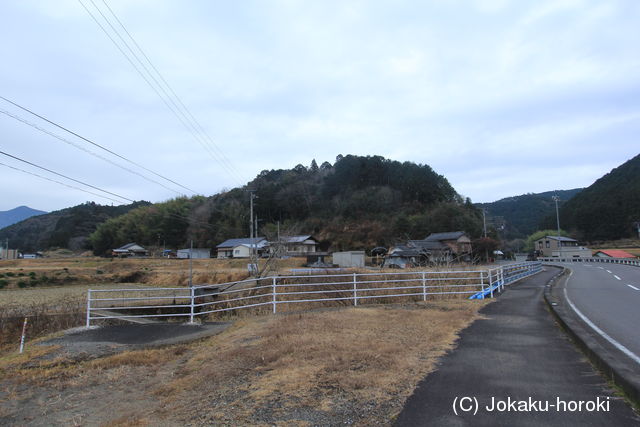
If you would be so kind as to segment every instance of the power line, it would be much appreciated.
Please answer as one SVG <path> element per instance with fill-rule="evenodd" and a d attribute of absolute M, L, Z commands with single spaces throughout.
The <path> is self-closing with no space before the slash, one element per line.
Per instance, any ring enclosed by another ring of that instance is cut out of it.
<path fill-rule="evenodd" d="M 4 166 L 11 169 L 18 171 L 52 182 L 77 190 L 99 197 L 118 203 L 122 203 L 121 201 L 102 195 L 74 186 L 46 177 L 12 166 L 8 165 L 4 163 L 0 162 L 0 165 Z"/>
<path fill-rule="evenodd" d="M 103 2 L 111 14 L 123 29 L 129 38 L 173 96 L 169 95 L 163 86 L 148 68 L 115 27 L 110 20 L 100 9 L 93 0 L 89 0 L 108 25 L 147 74 L 156 84 L 157 89 L 113 37 L 81 0 L 77 0 L 85 10 L 135 70 L 160 98 L 165 105 L 213 159 L 220 164 L 232 178 L 242 185 L 242 179 L 236 169 L 200 124 L 164 78 L 110 7 L 105 0 Z M 164 93 L 164 97 L 160 92 L 158 87 Z M 217 155 L 212 148 L 216 149 Z"/>
<path fill-rule="evenodd" d="M 94 189 L 131 202 L 135 202 L 136 201 L 115 193 L 100 188 L 95 186 L 76 179 L 72 178 L 49 169 L 12 155 L 2 151 L 0 151 L 0 155 L 1 154 L 19 161 L 37 168 L 44 170 L 48 172 L 64 178 L 75 182 L 89 187 Z"/>
<path fill-rule="evenodd" d="M 165 180 L 174 184 L 195 194 L 197 194 L 197 192 L 177 182 L 143 166 L 138 163 L 127 158 L 73 131 L 21 105 L 0 95 L 0 99 L 1 99 L 28 113 L 45 121 L 50 124 L 87 142 L 92 145 L 97 147 L 125 161 L 150 173 Z M 164 187 L 179 194 L 181 193 L 178 192 L 158 183 Z M 156 183 L 158 182 L 152 181 L 152 182 Z"/>
<path fill-rule="evenodd" d="M 112 15 L 145 59 L 146 61 L 178 102 L 178 103 L 184 110 L 201 131 L 201 133 L 207 137 L 213 147 L 217 150 L 222 161 L 227 164 L 229 168 L 237 172 L 237 170 L 231 163 L 224 153 L 213 140 L 184 103 L 164 77 L 151 61 L 144 51 L 108 4 L 106 0 L 102 0 L 102 1 Z M 132 51 L 140 63 L 142 63 L 136 54 Z M 152 77 L 153 79 L 153 74 L 147 71 Z M 239 177 L 241 182 L 241 178 L 237 173 L 237 177 Z M 162 88 L 162 84 L 158 86 Z M 156 82 L 158 81 L 154 78 Z"/>
<path fill-rule="evenodd" d="M 13 114 L 5 110 L 0 109 L 0 113 L 4 114 L 22 123 L 32 127 L 37 130 L 53 137 L 61 141 L 85 152 L 93 156 L 111 164 L 128 172 L 138 176 L 148 181 L 158 185 L 177 194 L 182 195 L 182 193 L 171 188 L 136 171 L 119 164 L 105 157 L 67 139 L 61 136 L 39 126 L 19 116 Z"/>

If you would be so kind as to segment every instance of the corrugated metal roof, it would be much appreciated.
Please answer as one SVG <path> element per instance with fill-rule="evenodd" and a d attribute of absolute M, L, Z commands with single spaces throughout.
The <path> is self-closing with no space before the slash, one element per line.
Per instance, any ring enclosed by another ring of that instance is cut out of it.
<path fill-rule="evenodd" d="M 546 236 L 545 238 L 549 239 L 562 241 L 569 242 L 577 242 L 577 240 L 570 238 L 562 236 Z"/>
<path fill-rule="evenodd" d="M 427 238 L 426 236 L 425 240 L 432 241 L 453 240 L 456 240 L 462 236 L 466 233 L 462 231 L 457 231 L 455 232 L 432 233 Z"/>
<path fill-rule="evenodd" d="M 216 246 L 216 248 L 229 247 L 234 247 L 242 245 L 251 245 L 256 244 L 260 247 L 262 242 L 267 243 L 264 237 L 258 237 L 256 238 L 243 238 L 229 239 L 220 244 Z"/>
<path fill-rule="evenodd" d="M 602 253 L 610 257 L 615 258 L 636 258 L 634 255 L 627 252 L 623 250 L 612 249 L 610 250 L 599 250 L 596 252 L 596 256 L 598 253 Z"/>

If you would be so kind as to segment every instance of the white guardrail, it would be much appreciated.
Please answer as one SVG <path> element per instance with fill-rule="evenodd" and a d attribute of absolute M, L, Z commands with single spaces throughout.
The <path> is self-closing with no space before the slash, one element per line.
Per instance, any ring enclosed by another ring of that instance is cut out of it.
<path fill-rule="evenodd" d="M 191 324 L 199 316 L 265 306 L 270 306 L 272 312 L 276 313 L 280 304 L 334 302 L 356 306 L 371 301 L 388 298 L 407 298 L 426 301 L 430 295 L 469 295 L 469 298 L 481 299 L 494 296 L 494 292 L 502 291 L 505 285 L 537 273 L 542 269 L 540 261 L 505 265 L 487 270 L 433 271 L 417 272 L 365 273 L 283 276 L 275 276 L 218 284 L 197 285 L 190 288 L 140 288 L 118 289 L 88 289 L 86 326 L 90 328 L 92 321 L 108 319 L 134 320 L 140 318 L 188 318 Z"/>
<path fill-rule="evenodd" d="M 620 258 L 594 257 L 587 258 L 573 257 L 546 257 L 542 258 L 540 256 L 537 260 L 546 263 L 560 262 L 565 263 L 611 263 L 627 265 L 640 266 L 640 259 Z"/>

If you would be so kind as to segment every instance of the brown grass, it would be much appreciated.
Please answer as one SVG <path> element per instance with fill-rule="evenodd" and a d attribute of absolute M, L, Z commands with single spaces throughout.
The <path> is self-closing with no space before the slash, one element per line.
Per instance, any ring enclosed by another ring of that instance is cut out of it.
<path fill-rule="evenodd" d="M 458 332 L 478 317 L 477 312 L 486 302 L 460 301 L 437 301 L 428 303 L 320 310 L 315 312 L 249 317 L 238 320 L 234 326 L 221 334 L 192 344 L 131 351 L 88 361 L 48 360 L 42 358 L 49 350 L 30 348 L 26 354 L 0 357 L 0 382 L 24 383 L 38 396 L 48 389 L 65 395 L 68 404 L 75 402 L 90 411 L 105 425 L 147 425 L 192 423 L 196 425 L 313 425 L 334 423 L 338 420 L 355 420 L 358 424 L 389 423 L 419 381 L 434 368 L 437 358 L 453 347 Z M 132 410 L 131 405 L 138 400 L 155 403 Z M 22 405 L 37 405 L 37 399 L 26 396 Z M 93 389 L 91 395 L 79 391 Z M 108 401 L 109 412 L 103 408 Z"/>
<path fill-rule="evenodd" d="M 24 302 L 20 304 L 0 304 L 0 349 L 11 342 L 17 346 L 22 332 L 24 319 L 27 318 L 26 338 L 30 340 L 58 331 L 82 325 L 85 319 L 86 305 L 84 300 L 73 298 L 62 298 L 54 301 L 41 303 L 35 302 Z"/>

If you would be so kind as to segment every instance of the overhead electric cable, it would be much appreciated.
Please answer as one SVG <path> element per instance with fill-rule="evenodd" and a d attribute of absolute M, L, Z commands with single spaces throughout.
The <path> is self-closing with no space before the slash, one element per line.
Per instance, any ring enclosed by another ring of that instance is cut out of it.
<path fill-rule="evenodd" d="M 144 64 L 144 63 L 124 39 L 108 18 L 92 0 L 90 0 L 93 6 L 137 61 L 156 84 L 158 88 L 152 83 L 111 35 L 103 25 L 99 22 L 97 18 L 85 5 L 82 0 L 78 0 L 85 10 L 136 71 L 160 98 L 165 105 L 189 132 L 194 138 L 223 169 L 242 187 L 242 179 L 237 171 L 219 148 L 191 113 L 151 62 L 148 57 L 105 1 L 103 1 L 120 26 L 121 26 L 158 76 L 165 84 L 173 96 L 170 96 L 164 88 Z M 214 153 L 211 147 L 213 147 L 217 150 L 218 154 Z M 164 96 L 159 92 L 158 87 L 166 95 Z M 187 111 L 188 117 L 182 110 Z M 175 97 L 178 103 L 172 99 Z M 206 138 L 202 136 L 206 134 Z"/>
<path fill-rule="evenodd" d="M 136 171 L 113 161 L 78 144 L 39 126 L 19 116 L 13 114 L 5 110 L 0 109 L 0 113 L 4 114 L 22 123 L 32 127 L 35 129 L 53 137 L 61 141 L 85 152 L 93 156 L 111 164 L 128 172 L 138 176 L 148 181 L 158 185 L 177 194 L 182 195 L 182 193 L 171 188 Z"/>
<path fill-rule="evenodd" d="M 0 151 L 0 154 L 14 159 L 37 168 L 41 169 L 53 174 L 75 182 L 86 186 L 94 189 L 131 202 L 135 202 L 136 201 L 115 193 L 100 188 L 95 186 L 76 179 L 72 178 L 49 169 L 12 155 L 2 151 Z"/>
<path fill-rule="evenodd" d="M 18 171 L 52 182 L 77 190 L 99 197 L 118 203 L 122 203 L 121 201 L 102 195 L 74 186 L 46 177 L 37 174 L 29 171 L 5 164 L 5 163 L 0 162 L 0 165 Z"/>
<path fill-rule="evenodd" d="M 125 157 L 79 134 L 23 106 L 0 95 L 0 99 L 1 99 L 26 112 L 68 133 L 75 136 L 80 139 L 85 141 L 92 145 L 97 147 L 125 161 L 150 173 L 165 180 L 174 184 L 195 194 L 197 194 L 197 192 L 177 182 L 143 166 L 136 162 Z M 164 187 L 176 193 L 181 194 L 181 193 L 163 185 L 155 181 L 151 180 L 151 181 Z M 14 118 L 15 120 L 16 117 L 7 112 L 1 111 L 4 113 Z M 44 131 L 45 132 L 52 136 L 58 137 L 51 133 Z M 21 120 L 23 123 L 31 125 L 25 121 Z M 144 177 L 143 175 L 133 172 L 140 176 Z"/>
<path fill-rule="evenodd" d="M 237 174 L 237 170 L 231 163 L 224 153 L 213 140 L 184 103 L 164 77 L 151 61 L 144 51 L 108 4 L 106 0 L 102 0 L 102 1 L 106 7 L 144 58 L 173 96 L 195 124 L 201 131 L 195 130 L 206 136 L 212 146 L 216 149 L 221 160 L 231 169 L 236 173 L 237 177 L 241 179 L 240 175 Z M 114 29 L 120 38 L 153 79 L 157 84 L 157 81 L 151 72 L 150 73 L 144 64 L 128 45 L 116 30 Z M 166 95 L 166 92 L 158 82 L 159 87 L 160 87 Z M 93 0 L 90 0 L 94 5 L 98 9 Z M 177 106 L 172 99 L 172 103 Z M 109 20 L 105 16 L 105 20 Z"/>

